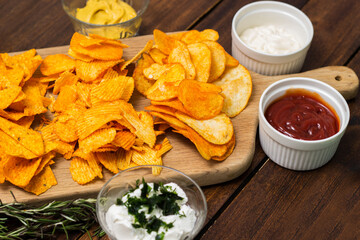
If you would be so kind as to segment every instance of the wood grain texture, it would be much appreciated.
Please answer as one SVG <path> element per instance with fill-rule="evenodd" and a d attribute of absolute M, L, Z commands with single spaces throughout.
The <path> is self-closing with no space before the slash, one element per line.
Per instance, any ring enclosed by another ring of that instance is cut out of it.
<path fill-rule="evenodd" d="M 236 117 L 232 119 L 236 140 L 236 145 L 232 154 L 224 162 L 210 161 L 206 161 L 200 156 L 195 147 L 190 141 L 180 135 L 173 133 L 168 133 L 167 136 L 174 148 L 163 158 L 164 165 L 172 167 L 181 171 L 187 174 L 191 177 L 201 186 L 216 184 L 231 180 L 239 176 L 247 170 L 251 163 L 255 149 L 255 140 L 258 122 L 258 105 L 261 94 L 268 85 L 284 77 L 295 76 L 306 76 L 316 78 L 334 86 L 342 93 L 353 92 L 358 90 L 358 78 L 350 69 L 342 67 L 328 67 L 323 69 L 313 70 L 305 73 L 282 76 L 270 77 L 252 73 L 253 83 L 253 92 L 247 107 L 243 112 Z M 27 193 L 20 189 L 12 187 L 9 183 L 0 185 L 1 200 L 4 202 L 12 201 L 12 197 L 9 191 L 11 188 L 18 201 L 27 202 L 37 200 L 42 201 L 54 199 L 93 196 L 99 191 L 102 186 L 112 175 L 106 169 L 103 179 L 94 181 L 84 186 L 79 185 L 72 180 L 69 170 L 69 162 L 61 158 L 56 160 L 52 168 L 58 181 L 58 184 L 39 197 L 35 197 L 31 194 Z M 124 39 L 124 43 L 131 46 L 124 51 L 124 58 L 129 59 L 142 49 L 148 40 L 153 38 L 152 35 L 148 35 L 129 39 Z M 143 110 L 145 106 L 149 106 L 149 101 L 139 94 L 135 92 L 130 101 L 137 110 Z M 60 53 L 67 53 L 68 46 L 61 47 L 41 49 L 37 51 L 43 58 L 51 54 Z M 339 75 L 342 76 L 342 82 L 335 81 L 334 78 Z"/>

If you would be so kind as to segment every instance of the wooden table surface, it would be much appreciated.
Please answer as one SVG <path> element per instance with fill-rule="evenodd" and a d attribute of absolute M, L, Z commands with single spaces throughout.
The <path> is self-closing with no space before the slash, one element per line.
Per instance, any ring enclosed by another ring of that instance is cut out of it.
<path fill-rule="evenodd" d="M 348 101 L 351 113 L 350 123 L 335 155 L 329 163 L 317 170 L 300 172 L 285 169 L 275 164 L 263 153 L 257 136 L 254 157 L 250 168 L 241 176 L 231 181 L 203 188 L 208 204 L 208 214 L 205 225 L 196 238 L 201 240 L 210 239 L 360 239 L 360 98 L 359 93 L 356 98 Z M 336 65 L 351 67 L 360 77 L 360 0 L 339 0 L 335 1 L 323 0 L 290 0 L 284 1 L 302 10 L 312 21 L 315 33 L 314 38 L 302 71 L 314 69 L 325 66 Z M 68 45 L 74 30 L 68 17 L 63 11 L 60 0 L 0 0 L 0 52 L 9 52 L 26 50 L 32 48 L 41 48 Z M 151 34 L 155 28 L 168 32 L 195 29 L 200 30 L 210 28 L 217 30 L 220 35 L 220 42 L 229 53 L 231 53 L 231 21 L 237 10 L 251 1 L 245 0 L 187 0 L 177 1 L 152 0 L 144 16 L 144 20 L 139 35 Z"/>

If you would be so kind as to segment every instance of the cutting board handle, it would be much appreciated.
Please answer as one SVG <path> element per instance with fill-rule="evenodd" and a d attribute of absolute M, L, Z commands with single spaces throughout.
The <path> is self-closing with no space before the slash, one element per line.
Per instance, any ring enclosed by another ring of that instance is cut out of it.
<path fill-rule="evenodd" d="M 346 100 L 350 100 L 356 96 L 359 88 L 359 79 L 355 72 L 351 69 L 347 67 L 343 66 L 330 66 L 326 67 L 320 68 L 317 69 L 295 74 L 284 75 L 274 76 L 266 76 L 255 73 L 251 73 L 253 77 L 258 78 L 259 82 L 266 82 L 270 84 L 274 82 L 285 78 L 292 77 L 306 77 L 316 79 L 326 83 L 332 86 L 336 89 L 343 95 Z"/>

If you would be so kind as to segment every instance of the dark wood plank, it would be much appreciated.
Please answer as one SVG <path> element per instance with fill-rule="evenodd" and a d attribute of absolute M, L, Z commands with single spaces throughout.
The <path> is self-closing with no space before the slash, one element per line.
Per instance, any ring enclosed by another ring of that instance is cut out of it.
<path fill-rule="evenodd" d="M 65 45 L 68 45 L 71 37 L 74 31 L 71 21 L 64 11 L 61 5 L 61 1 L 42 0 L 36 1 L 26 1 L 18 0 L 6 1 L 2 0 L 0 4 L 0 21 L 1 25 L 0 32 L 0 52 L 12 52 L 26 50 L 32 48 L 42 48 Z M 151 34 L 154 28 L 158 28 L 166 32 L 184 30 L 188 29 L 201 16 L 207 12 L 220 0 L 213 0 L 209 1 L 205 0 L 197 1 L 187 0 L 170 3 L 167 1 L 155 0 L 151 0 L 148 8 L 144 15 L 142 25 L 139 33 L 142 35 Z"/>
<path fill-rule="evenodd" d="M 264 165 L 217 219 L 201 239 L 340 239 L 360 239 L 360 233 L 359 227 L 360 223 L 360 165 L 358 161 L 360 141 L 360 93 L 357 97 L 349 102 L 351 114 L 350 124 L 333 159 L 325 166 L 317 170 L 305 172 L 298 172 L 285 169 L 268 160 Z M 358 13 L 359 3 L 354 1 L 340 2 L 318 0 L 309 2 L 303 9 L 311 20 L 315 19 L 316 37 L 310 50 L 305 68 L 311 68 L 327 65 L 342 65 L 346 63 L 359 75 L 360 71 L 360 63 L 359 42 L 353 39 L 360 39 L 359 28 L 351 23 L 360 21 L 360 17 Z M 351 35 L 352 40 L 333 38 L 328 38 L 326 43 L 320 40 L 332 35 L 341 36 L 346 34 Z M 339 20 L 338 14 L 342 16 L 347 13 L 346 20 Z"/>

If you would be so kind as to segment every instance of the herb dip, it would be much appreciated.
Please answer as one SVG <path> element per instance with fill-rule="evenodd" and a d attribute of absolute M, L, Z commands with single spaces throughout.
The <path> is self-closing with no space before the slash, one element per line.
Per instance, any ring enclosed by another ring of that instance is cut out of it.
<path fill-rule="evenodd" d="M 131 190 L 109 208 L 106 214 L 106 223 L 112 235 L 118 239 L 151 240 L 149 239 L 159 240 L 163 239 L 165 240 L 172 239 L 174 240 L 183 239 L 193 230 L 196 220 L 195 211 L 190 207 L 186 205 L 188 199 L 184 191 L 175 183 L 162 184 L 152 183 L 147 183 L 143 180 L 142 184 L 137 184 L 137 187 Z"/>

